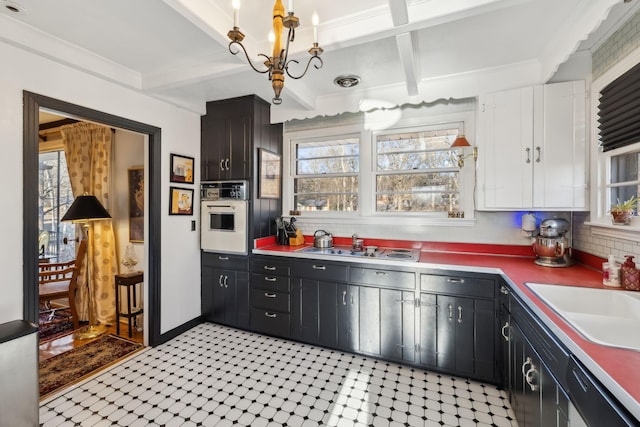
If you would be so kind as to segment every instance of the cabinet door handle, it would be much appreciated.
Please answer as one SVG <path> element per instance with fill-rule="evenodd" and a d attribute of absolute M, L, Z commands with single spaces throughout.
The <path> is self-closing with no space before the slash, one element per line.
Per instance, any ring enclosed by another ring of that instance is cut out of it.
<path fill-rule="evenodd" d="M 447 278 L 447 281 L 450 283 L 458 284 L 462 284 L 464 283 L 464 279 L 462 278 Z"/>
<path fill-rule="evenodd" d="M 386 272 L 382 271 L 376 271 L 376 275 L 382 276 L 386 276 L 387 274 Z"/>
<path fill-rule="evenodd" d="M 275 318 L 278 316 L 275 313 L 265 312 L 265 316 L 271 318 Z"/>
<path fill-rule="evenodd" d="M 526 159 L 526 163 L 528 164 L 531 163 L 530 154 L 531 149 L 530 148 L 526 148 L 525 150 L 527 155 Z"/>
<path fill-rule="evenodd" d="M 219 286 L 221 287 L 225 286 L 223 284 L 223 275 L 220 275 L 219 278 Z"/>
<path fill-rule="evenodd" d="M 224 159 L 220 159 L 219 166 L 220 170 L 223 171 L 224 169 Z"/>
<path fill-rule="evenodd" d="M 274 277 L 265 277 L 264 280 L 270 282 L 275 282 L 278 280 Z"/>
<path fill-rule="evenodd" d="M 540 163 L 541 159 L 541 149 L 538 145 L 536 148 L 537 157 L 536 158 L 536 163 Z"/>
<path fill-rule="evenodd" d="M 501 329 L 501 334 L 507 343 L 509 340 L 509 336 L 505 334 L 505 329 L 506 331 L 509 327 L 509 323 L 507 320 Z"/>
<path fill-rule="evenodd" d="M 266 270 L 271 271 L 275 271 L 276 269 L 276 267 L 274 266 L 264 266 L 263 269 Z"/>
<path fill-rule="evenodd" d="M 265 291 L 264 295 L 265 297 L 270 298 L 276 298 L 276 294 L 272 293 L 266 293 Z"/>
<path fill-rule="evenodd" d="M 231 169 L 229 167 L 229 159 L 226 159 L 225 162 L 225 169 L 227 170 Z"/>
<path fill-rule="evenodd" d="M 531 364 L 531 368 L 527 371 L 525 375 L 525 379 L 527 383 L 530 387 L 532 391 L 536 391 L 538 390 L 538 386 L 535 382 L 535 376 L 537 372 L 535 365 Z"/>
<path fill-rule="evenodd" d="M 229 260 L 229 257 L 227 256 L 218 256 L 219 261 L 220 260 L 224 260 L 223 261 Z"/>
<path fill-rule="evenodd" d="M 346 293 L 348 292 L 344 291 L 342 293 L 342 301 L 343 305 L 346 305 Z"/>
<path fill-rule="evenodd" d="M 451 304 L 448 304 L 449 320 L 450 322 L 453 318 L 453 309 Z"/>
<path fill-rule="evenodd" d="M 532 363 L 532 361 L 530 357 L 527 357 L 525 361 L 522 366 L 521 370 L 524 377 L 525 376 L 526 378 L 526 373 L 528 370 L 527 366 L 531 365 Z"/>
<path fill-rule="evenodd" d="M 510 294 L 509 293 L 509 291 L 507 287 L 503 285 L 500 288 L 500 293 L 506 295 Z"/>
<path fill-rule="evenodd" d="M 458 323 L 462 323 L 463 319 L 462 321 L 462 306 L 458 306 Z"/>
<path fill-rule="evenodd" d="M 318 270 L 326 270 L 326 266 L 322 265 L 313 265 L 312 268 Z"/>
<path fill-rule="evenodd" d="M 227 288 L 228 288 L 228 276 L 225 275 L 224 278 L 224 287 Z"/>

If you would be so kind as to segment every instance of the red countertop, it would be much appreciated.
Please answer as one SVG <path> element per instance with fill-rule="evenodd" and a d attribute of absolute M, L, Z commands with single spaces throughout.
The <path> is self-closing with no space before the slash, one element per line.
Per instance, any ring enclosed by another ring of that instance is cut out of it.
<path fill-rule="evenodd" d="M 568 348 L 639 421 L 640 419 L 640 352 L 597 344 L 584 338 L 525 286 L 526 282 L 609 289 L 613 292 L 617 290 L 602 285 L 602 273 L 594 268 L 579 264 L 568 267 L 545 267 L 534 264 L 534 257 L 529 247 L 516 247 L 489 245 L 429 243 L 389 241 L 367 239 L 367 243 L 383 247 L 409 247 L 421 249 L 420 266 L 444 269 L 453 269 L 457 267 L 466 271 L 474 271 L 473 267 L 478 267 L 478 271 L 501 274 L 515 287 L 516 291 Z M 279 246 L 267 239 L 256 243 L 256 253 L 280 255 L 290 255 L 302 247 Z M 584 254 L 578 254 L 577 258 L 593 266 L 597 265 L 603 260 Z M 350 244 L 350 240 L 343 242 L 334 238 L 334 244 Z M 307 238 L 307 244 L 314 242 Z M 505 255 L 511 252 L 516 255 Z M 342 260 L 355 261 L 348 258 Z M 531 252 L 530 256 L 523 255 Z"/>

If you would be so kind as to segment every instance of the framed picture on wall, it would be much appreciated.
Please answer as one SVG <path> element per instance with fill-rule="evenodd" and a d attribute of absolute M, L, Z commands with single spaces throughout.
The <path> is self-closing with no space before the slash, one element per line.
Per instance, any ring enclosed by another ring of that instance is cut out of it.
<path fill-rule="evenodd" d="M 194 184 L 194 158 L 192 157 L 184 156 L 176 154 L 170 154 L 170 181 L 189 184 Z"/>
<path fill-rule="evenodd" d="M 144 238 L 144 168 L 141 166 L 128 169 L 128 183 L 129 205 L 129 238 L 130 242 L 143 242 Z"/>
<path fill-rule="evenodd" d="M 169 215 L 193 215 L 193 202 L 194 190 L 189 188 L 170 187 L 170 206 Z"/>
<path fill-rule="evenodd" d="M 280 155 L 260 148 L 259 153 L 259 198 L 280 198 L 281 166 L 281 159 Z"/>

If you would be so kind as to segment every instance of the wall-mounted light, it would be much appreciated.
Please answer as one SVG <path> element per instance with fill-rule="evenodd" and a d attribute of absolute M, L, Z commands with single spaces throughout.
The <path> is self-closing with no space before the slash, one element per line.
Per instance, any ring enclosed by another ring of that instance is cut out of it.
<path fill-rule="evenodd" d="M 474 161 L 477 161 L 478 155 L 478 151 L 477 147 L 473 147 L 473 149 L 471 153 L 465 155 L 463 150 L 467 147 L 471 147 L 471 145 L 466 138 L 464 134 L 459 134 L 449 148 L 453 148 L 460 149 L 461 153 L 456 153 L 456 158 L 459 169 L 460 168 L 464 167 L 464 159 L 469 157 L 473 157 Z"/>

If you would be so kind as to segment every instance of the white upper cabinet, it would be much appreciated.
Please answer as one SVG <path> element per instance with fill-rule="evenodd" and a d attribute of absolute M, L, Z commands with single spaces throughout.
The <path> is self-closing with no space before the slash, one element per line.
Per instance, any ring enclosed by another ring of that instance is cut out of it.
<path fill-rule="evenodd" d="M 479 98 L 479 113 L 477 143 L 479 151 L 478 164 L 478 210 L 505 210 L 528 209 L 563 210 L 587 210 L 586 94 L 584 80 L 529 87 L 484 95 Z"/>

